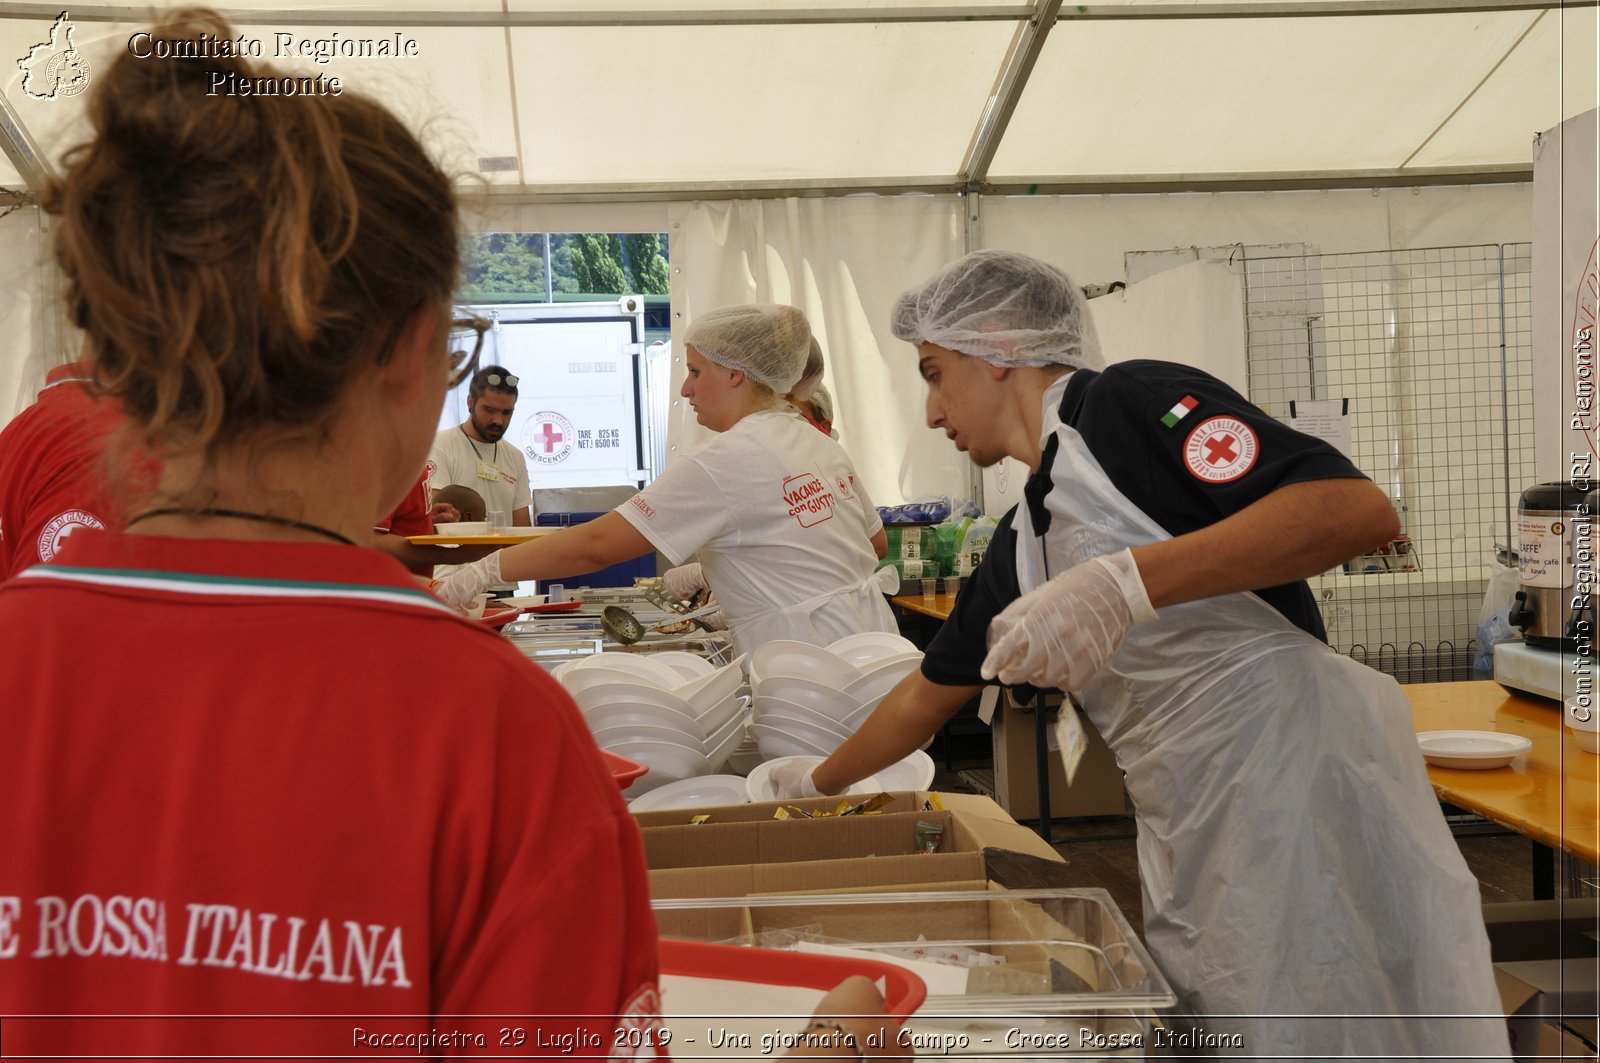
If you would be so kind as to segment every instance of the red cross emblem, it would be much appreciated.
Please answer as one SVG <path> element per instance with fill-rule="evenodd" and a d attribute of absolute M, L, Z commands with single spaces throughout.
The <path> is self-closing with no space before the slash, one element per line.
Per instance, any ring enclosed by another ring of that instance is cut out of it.
<path fill-rule="evenodd" d="M 1230 434 L 1226 434 L 1219 437 L 1214 437 L 1205 441 L 1206 459 L 1209 464 L 1214 465 L 1228 463 L 1234 460 L 1238 455 L 1238 449 L 1235 437 Z"/>
<path fill-rule="evenodd" d="M 1220 416 L 1210 418 L 1195 427 L 1186 438 L 1183 453 L 1186 466 L 1193 475 L 1206 482 L 1219 484 L 1234 480 L 1243 475 L 1254 465 L 1258 452 L 1258 442 L 1254 430 L 1245 422 L 1233 417 Z"/>
<path fill-rule="evenodd" d="M 531 439 L 543 446 L 545 453 L 552 453 L 556 445 L 563 441 L 564 437 L 551 422 L 544 422 L 541 431 L 532 434 Z"/>

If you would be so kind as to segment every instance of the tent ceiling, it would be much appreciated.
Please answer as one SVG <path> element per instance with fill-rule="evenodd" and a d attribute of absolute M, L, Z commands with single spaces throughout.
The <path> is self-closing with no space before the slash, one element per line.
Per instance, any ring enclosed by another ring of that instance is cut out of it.
<path fill-rule="evenodd" d="M 697 0 L 691 8 L 664 0 L 465 0 L 304 3 L 275 10 L 224 0 L 217 5 L 272 56 L 280 33 L 300 38 L 416 38 L 416 58 L 281 62 L 297 72 L 330 74 L 397 107 L 454 169 L 501 193 L 557 198 L 690 197 L 871 190 L 1195 188 L 1527 178 L 1532 134 L 1597 106 L 1595 5 L 1483 0 L 1239 0 L 1189 3 L 1113 0 L 1087 7 L 985 0 L 939 6 L 911 0 Z M 0 187 L 24 187 L 30 144 L 51 161 L 83 132 L 84 95 L 40 101 L 23 94 L 17 60 L 48 36 L 59 6 L 15 1 L 0 10 L 0 53 L 9 59 L 0 87 L 16 128 L 0 120 Z M 94 75 L 122 54 L 149 7 L 142 0 L 70 8 L 76 43 Z"/>

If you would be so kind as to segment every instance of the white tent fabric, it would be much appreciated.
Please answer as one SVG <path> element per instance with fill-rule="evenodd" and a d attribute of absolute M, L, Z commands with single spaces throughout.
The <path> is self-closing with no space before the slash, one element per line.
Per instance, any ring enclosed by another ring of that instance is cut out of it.
<path fill-rule="evenodd" d="M 0 424 L 31 402 L 43 383 L 47 370 L 78 355 L 79 336 L 61 328 L 59 300 L 55 298 L 55 271 L 48 259 L 46 238 L 37 209 L 19 209 L 0 219 L 0 292 L 6 293 L 0 300 Z"/>
<path fill-rule="evenodd" d="M 674 213 L 671 248 L 674 267 L 684 272 L 674 276 L 673 308 L 683 321 L 718 306 L 766 300 L 794 305 L 805 311 L 827 359 L 824 380 L 836 398 L 836 427 L 871 497 L 880 505 L 960 491 L 966 483 L 965 460 L 923 424 L 922 387 L 911 348 L 892 337 L 887 324 L 889 306 L 901 292 L 962 253 L 960 204 L 952 197 L 750 200 L 690 205 Z M 706 438 L 686 402 L 675 398 L 669 421 L 669 456 Z M 674 351 L 674 385 L 682 383 L 681 347 Z"/>
<path fill-rule="evenodd" d="M 719 198 L 764 185 L 792 189 L 857 187 L 955 189 L 968 185 L 1179 184 L 1245 175 L 1261 180 L 1515 171 L 1527 179 L 1529 136 L 1600 104 L 1595 72 L 1596 11 L 1590 6 L 1485 0 L 1409 0 L 1365 4 L 1280 0 L 1070 5 L 1054 0 L 936 5 L 906 1 L 676 4 L 655 0 L 576 5 L 545 0 L 410 0 L 400 3 L 312 0 L 274 11 L 244 0 L 213 0 L 265 59 L 295 73 L 322 74 L 386 100 L 421 129 L 451 165 L 498 188 L 584 197 L 605 190 L 676 192 L 676 198 Z M 1 95 L 46 159 L 70 143 L 85 96 L 44 98 L 18 63 L 51 38 L 60 7 L 19 0 L 0 8 Z M 128 48 L 150 7 L 141 0 L 112 0 L 70 11 L 73 43 L 86 62 L 89 81 Z M 20 187 L 25 177 L 13 157 L 0 164 L 0 187 Z M 405 53 L 396 57 L 349 57 L 382 44 Z"/>
<path fill-rule="evenodd" d="M 923 427 L 922 392 L 909 351 L 888 335 L 883 318 L 894 295 L 973 246 L 1009 247 L 1056 262 L 1082 283 L 1123 279 L 1128 252 L 1179 247 L 1305 243 L 1327 252 L 1529 240 L 1531 135 L 1597 105 L 1594 8 L 1475 0 L 1401 0 L 1364 6 L 1318 0 L 1116 1 L 1089 6 L 985 0 L 935 8 L 917 0 L 704 0 L 690 9 L 671 0 L 385 0 L 310 0 L 277 12 L 240 0 L 214 0 L 267 59 L 297 72 L 331 75 L 396 107 L 461 178 L 469 228 L 481 231 L 664 231 L 670 235 L 675 323 L 716 305 L 758 299 L 794 302 L 810 315 L 827 354 L 842 436 L 880 503 L 968 491 L 970 472 L 939 435 Z M 9 284 L 7 351 L 0 363 L 0 418 L 28 402 L 48 366 L 73 354 L 53 334 L 37 212 L 27 207 L 0 223 L 0 270 Z M 0 188 L 31 185 L 83 131 L 84 94 L 43 99 L 23 90 L 24 70 L 8 60 L 0 82 Z M 110 0 L 69 13 L 91 79 L 125 51 L 149 12 L 144 0 Z M 51 36 L 61 9 L 29 0 L 0 7 L 0 56 L 24 58 Z M 342 49 L 358 41 L 405 43 L 413 54 L 397 58 L 283 58 L 284 46 Z M 702 435 L 678 407 L 670 445 L 689 447 Z"/>

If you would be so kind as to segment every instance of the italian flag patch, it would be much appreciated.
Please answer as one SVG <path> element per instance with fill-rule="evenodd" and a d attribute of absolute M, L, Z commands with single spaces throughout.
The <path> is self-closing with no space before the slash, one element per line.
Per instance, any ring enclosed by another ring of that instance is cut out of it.
<path fill-rule="evenodd" d="M 1165 426 L 1170 428 L 1176 425 L 1188 414 L 1198 406 L 1198 401 L 1193 396 L 1187 395 L 1161 417 L 1161 423 Z"/>

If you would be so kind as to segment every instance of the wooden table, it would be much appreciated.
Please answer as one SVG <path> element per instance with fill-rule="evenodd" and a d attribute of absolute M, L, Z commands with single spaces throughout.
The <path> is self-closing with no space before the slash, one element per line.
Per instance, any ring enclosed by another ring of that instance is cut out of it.
<path fill-rule="evenodd" d="M 942 593 L 929 598 L 918 595 L 898 596 L 891 598 L 891 604 L 905 610 L 942 621 L 948 618 L 954 608 L 955 595 Z"/>
<path fill-rule="evenodd" d="M 1412 704 L 1416 730 L 1489 730 L 1530 738 L 1534 747 L 1507 767 L 1474 771 L 1428 766 L 1428 773 L 1437 796 L 1453 805 L 1475 813 L 1531 838 L 1535 849 L 1534 888 L 1536 899 L 1554 896 L 1554 849 L 1558 848 L 1591 864 L 1600 863 L 1600 757 L 1583 751 L 1564 723 L 1562 705 L 1550 699 L 1511 693 L 1492 680 L 1408 685 L 1403 687 Z"/>

